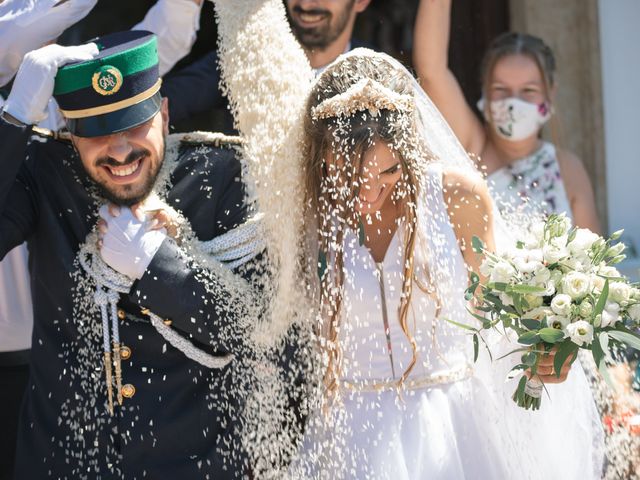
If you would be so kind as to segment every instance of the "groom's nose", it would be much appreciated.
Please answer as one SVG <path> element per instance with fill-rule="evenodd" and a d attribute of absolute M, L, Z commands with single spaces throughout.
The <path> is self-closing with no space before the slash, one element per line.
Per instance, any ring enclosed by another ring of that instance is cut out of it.
<path fill-rule="evenodd" d="M 120 162 L 124 162 L 129 154 L 133 149 L 125 132 L 120 133 L 109 136 L 109 147 L 107 153 L 110 157 Z"/>

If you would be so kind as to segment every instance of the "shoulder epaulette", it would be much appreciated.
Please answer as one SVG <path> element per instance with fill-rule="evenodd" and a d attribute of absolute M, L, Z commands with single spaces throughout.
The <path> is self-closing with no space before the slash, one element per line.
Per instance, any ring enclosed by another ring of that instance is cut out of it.
<path fill-rule="evenodd" d="M 61 141 L 71 142 L 71 134 L 66 130 L 59 130 L 57 131 L 39 127 L 34 126 L 32 129 L 32 133 L 41 137 L 48 138 Z"/>
<path fill-rule="evenodd" d="M 180 140 L 181 143 L 191 145 L 207 145 L 217 147 L 231 147 L 243 145 L 243 139 L 239 136 L 226 135 L 219 132 L 212 132 L 199 131 L 180 134 L 176 135 L 181 135 Z"/>

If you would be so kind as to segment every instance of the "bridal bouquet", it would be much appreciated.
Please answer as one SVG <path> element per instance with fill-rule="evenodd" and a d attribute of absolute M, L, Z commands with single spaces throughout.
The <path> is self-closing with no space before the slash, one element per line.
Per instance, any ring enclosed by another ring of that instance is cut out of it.
<path fill-rule="evenodd" d="M 568 359 L 575 359 L 578 349 L 590 350 L 601 374 L 608 380 L 606 360 L 615 346 L 629 346 L 640 350 L 640 335 L 636 332 L 640 322 L 640 289 L 621 276 L 614 266 L 624 259 L 624 244 L 617 242 L 623 231 L 616 232 L 607 240 L 586 229 L 572 228 L 569 219 L 562 215 L 555 215 L 534 225 L 527 234 L 506 251 L 499 253 L 490 253 L 476 236 L 473 240 L 473 250 L 485 256 L 479 271 L 487 281 L 481 282 L 478 274 L 472 273 L 471 284 L 467 291 L 467 299 L 476 298 L 478 312 L 472 312 L 473 316 L 482 322 L 481 328 L 459 325 L 473 331 L 474 348 L 476 359 L 482 330 L 493 329 L 515 333 L 521 347 L 507 354 L 522 353 L 521 362 L 512 369 L 512 376 L 530 369 L 530 374 L 521 378 L 513 398 L 518 405 L 527 409 L 539 409 L 544 385 L 536 375 L 537 367 L 542 355 L 555 349 L 554 370 L 559 377 L 561 368 Z"/>

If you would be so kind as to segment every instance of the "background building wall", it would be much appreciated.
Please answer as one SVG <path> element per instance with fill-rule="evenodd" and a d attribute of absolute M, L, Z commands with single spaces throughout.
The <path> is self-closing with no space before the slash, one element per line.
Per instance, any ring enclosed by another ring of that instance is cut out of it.
<path fill-rule="evenodd" d="M 611 229 L 625 228 L 625 242 L 634 244 L 637 250 L 640 246 L 640 86 L 640 0 L 599 0 L 604 109 L 604 128 L 606 143 L 608 207 L 609 222 Z M 637 268 L 640 262 L 627 262 Z"/>
<path fill-rule="evenodd" d="M 608 228 L 608 216 L 607 171 L 605 159 L 605 143 L 603 127 L 602 74 L 600 52 L 599 14 L 597 0 L 510 0 L 511 29 L 541 36 L 556 54 L 558 92 L 556 110 L 560 125 L 556 132 L 546 132 L 551 140 L 574 152 L 584 161 L 594 187 L 599 216 L 604 229 Z M 603 0 L 607 5 L 619 0 Z"/>

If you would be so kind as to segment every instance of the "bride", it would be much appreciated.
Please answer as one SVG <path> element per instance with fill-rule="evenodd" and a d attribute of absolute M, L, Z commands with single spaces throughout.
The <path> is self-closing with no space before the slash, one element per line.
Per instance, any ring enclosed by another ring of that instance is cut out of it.
<path fill-rule="evenodd" d="M 317 252 L 321 319 L 319 329 L 326 367 L 324 378 L 324 407 L 309 421 L 304 445 L 293 476 L 416 479 L 600 478 L 599 429 L 586 382 L 570 365 L 564 365 L 559 379 L 553 370 L 553 358 L 546 358 L 538 372 L 545 383 L 564 382 L 551 396 L 560 398 L 561 387 L 575 402 L 573 411 L 560 400 L 534 414 L 516 409 L 509 396 L 513 389 L 486 358 L 474 364 L 473 346 L 465 331 L 447 320 L 465 324 L 471 321 L 464 295 L 470 268 L 478 272 L 481 259 L 471 249 L 472 236 L 480 237 L 486 246 L 494 247 L 493 204 L 485 184 L 437 110 L 404 67 L 386 55 L 358 49 L 339 58 L 318 77 L 309 97 L 305 122 L 305 159 L 307 215 Z"/>

